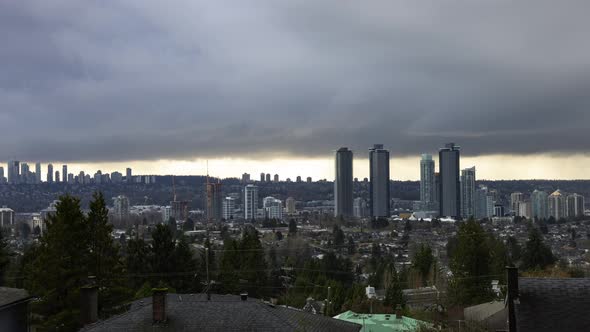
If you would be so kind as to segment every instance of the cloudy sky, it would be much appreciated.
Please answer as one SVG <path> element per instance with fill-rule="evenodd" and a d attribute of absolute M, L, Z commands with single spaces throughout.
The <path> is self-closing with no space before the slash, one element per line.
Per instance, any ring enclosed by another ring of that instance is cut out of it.
<path fill-rule="evenodd" d="M 435 153 L 445 142 L 453 141 L 462 146 L 464 167 L 476 165 L 480 178 L 590 178 L 590 44 L 588 40 L 590 1 L 429 0 L 413 1 L 379 0 L 358 1 L 336 0 L 176 0 L 172 1 L 114 0 L 0 1 L 0 160 L 12 159 L 61 163 L 66 162 L 76 168 L 112 170 L 130 165 L 138 172 L 202 174 L 209 159 L 210 172 L 222 176 L 267 172 L 290 176 L 332 177 L 332 151 L 343 145 L 354 149 L 357 160 L 355 175 L 363 178 L 367 174 L 366 151 L 373 143 L 383 143 L 392 153 L 392 176 L 397 179 L 417 179 L 417 157 L 424 152 Z"/>

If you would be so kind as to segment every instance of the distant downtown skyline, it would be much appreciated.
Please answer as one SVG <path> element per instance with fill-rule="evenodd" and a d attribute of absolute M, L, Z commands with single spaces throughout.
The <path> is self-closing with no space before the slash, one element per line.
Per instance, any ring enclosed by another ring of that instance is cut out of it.
<path fill-rule="evenodd" d="M 464 151 L 461 160 L 461 169 L 476 166 L 479 180 L 550 179 L 570 180 L 575 179 L 590 179 L 590 156 L 578 155 L 551 156 L 547 155 L 520 156 L 500 155 L 473 157 L 465 154 L 469 151 Z M 305 178 L 310 176 L 315 180 L 321 179 L 334 180 L 334 162 L 333 151 L 327 151 L 326 158 L 298 158 L 286 156 L 269 159 L 253 159 L 241 158 L 209 159 L 209 175 L 222 178 L 233 177 L 240 178 L 242 173 L 250 173 L 255 180 L 261 172 L 275 174 L 279 174 L 281 180 L 288 178 L 294 180 L 298 176 Z M 105 172 L 119 171 L 123 173 L 127 167 L 131 167 L 134 174 L 173 175 L 207 175 L 207 159 L 187 160 L 124 161 L 118 162 L 65 162 L 70 173 L 77 174 L 81 171 L 92 174 L 98 170 Z M 390 158 L 390 179 L 404 181 L 408 180 L 417 181 L 420 177 L 420 155 L 409 157 L 398 157 L 392 154 Z M 369 161 L 365 151 L 352 150 L 354 154 L 354 177 L 361 179 L 369 176 Z M 423 152 L 432 155 L 438 166 L 438 149 Z M 55 170 L 61 170 L 62 161 L 52 161 Z M 47 163 L 42 161 L 42 179 L 45 180 Z M 34 166 L 36 160 L 20 160 Z M 5 168 L 5 175 L 7 160 L 3 160 L 0 164 Z"/>

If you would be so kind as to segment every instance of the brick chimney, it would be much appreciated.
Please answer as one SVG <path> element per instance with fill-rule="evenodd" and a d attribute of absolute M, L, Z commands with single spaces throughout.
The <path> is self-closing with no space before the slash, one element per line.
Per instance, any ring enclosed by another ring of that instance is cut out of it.
<path fill-rule="evenodd" d="M 152 296 L 153 318 L 153 323 L 163 323 L 167 321 L 166 307 L 167 305 L 167 294 L 168 288 L 155 288 L 151 290 L 153 294 Z"/>
<path fill-rule="evenodd" d="M 240 296 L 242 301 L 247 301 L 248 297 L 248 292 L 245 292 L 245 291 L 241 293 Z"/>
<path fill-rule="evenodd" d="M 516 332 L 515 302 L 518 302 L 519 295 L 518 274 L 518 267 L 510 266 L 506 267 L 507 275 L 507 291 L 508 313 L 509 332 Z"/>
<path fill-rule="evenodd" d="M 88 277 L 88 284 L 80 288 L 80 322 L 82 326 L 96 322 L 98 319 L 98 287 L 96 284 L 94 275 L 93 276 Z"/>

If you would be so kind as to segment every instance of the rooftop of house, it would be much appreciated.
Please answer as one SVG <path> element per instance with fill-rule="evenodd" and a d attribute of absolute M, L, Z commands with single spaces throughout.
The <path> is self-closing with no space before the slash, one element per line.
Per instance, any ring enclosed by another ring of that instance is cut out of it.
<path fill-rule="evenodd" d="M 362 327 L 361 332 L 382 332 L 380 331 L 395 332 L 416 331 L 421 325 L 432 327 L 432 324 L 426 322 L 403 316 L 397 319 L 396 314 L 361 314 L 351 311 L 347 311 L 343 313 L 334 317 L 334 318 L 361 325 Z"/>
<path fill-rule="evenodd" d="M 31 299 L 31 297 L 26 290 L 22 289 L 4 287 L 0 287 L 0 309 L 7 307 L 19 302 L 24 301 Z"/>
<path fill-rule="evenodd" d="M 211 295 L 211 301 L 203 294 L 168 294 L 166 308 L 167 322 L 157 324 L 158 331 L 319 331 L 359 332 L 362 326 L 356 324 L 319 315 L 314 315 L 297 309 L 280 306 L 275 306 L 257 299 L 249 298 L 244 301 L 239 296 L 229 295 Z M 134 302 L 128 312 L 118 316 L 86 326 L 82 331 L 92 332 L 103 331 L 124 331 L 128 332 L 149 330 L 154 326 L 153 319 L 152 297 L 148 297 Z"/>
<path fill-rule="evenodd" d="M 567 279 L 531 278 L 518 278 L 519 296 L 515 306 L 516 321 L 518 332 L 535 331 L 539 332 L 550 331 L 587 331 L 590 326 L 590 289 L 590 279 L 574 278 Z"/>

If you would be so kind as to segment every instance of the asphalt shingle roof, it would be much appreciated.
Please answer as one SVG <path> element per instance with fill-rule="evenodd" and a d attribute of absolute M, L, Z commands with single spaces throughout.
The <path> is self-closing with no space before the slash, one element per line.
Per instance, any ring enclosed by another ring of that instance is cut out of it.
<path fill-rule="evenodd" d="M 128 332 L 157 330 L 158 331 L 308 331 L 312 332 L 319 331 L 357 332 L 361 329 L 360 325 L 338 320 L 319 315 L 315 315 L 296 309 L 270 305 L 257 299 L 250 298 L 246 301 L 242 301 L 239 296 L 227 295 L 212 295 L 211 300 L 207 301 L 206 296 L 201 294 L 194 295 L 182 294 L 167 294 L 167 310 L 168 323 L 161 325 L 152 325 L 152 298 L 146 298 L 134 302 L 129 311 L 121 315 L 88 326 L 81 331 L 94 332 L 103 331 L 107 332 L 122 331 Z"/>
<path fill-rule="evenodd" d="M 515 305 L 517 332 L 527 332 L 531 331 L 540 332 L 558 331 L 565 332 L 590 331 L 590 279 L 579 279 L 575 278 L 567 279 L 519 278 L 519 304 Z"/>
<path fill-rule="evenodd" d="M 10 288 L 4 287 L 0 287 L 0 307 L 7 306 L 5 305 L 10 305 L 16 302 L 28 299 L 30 297 L 27 291 L 23 289 Z"/>

